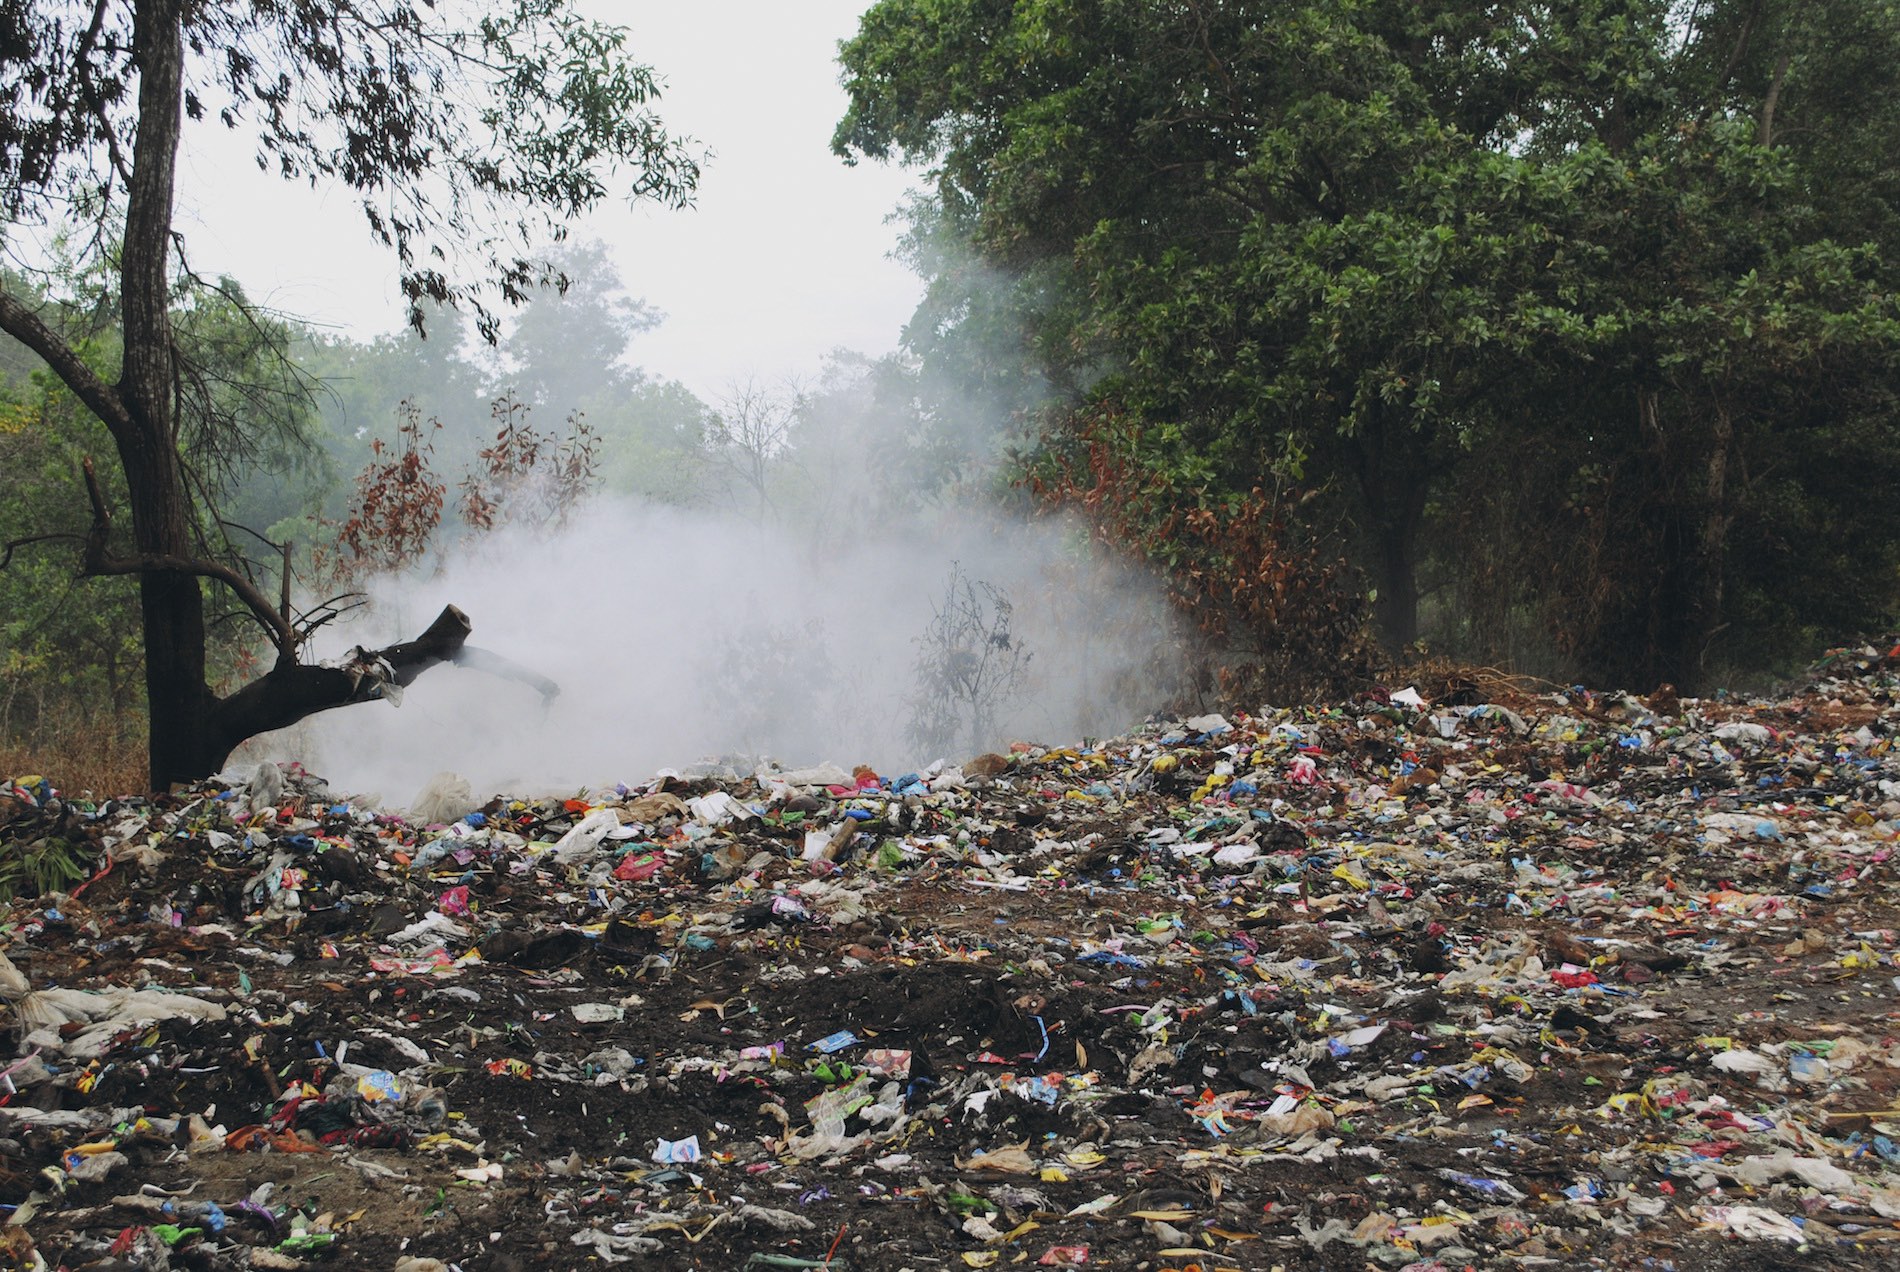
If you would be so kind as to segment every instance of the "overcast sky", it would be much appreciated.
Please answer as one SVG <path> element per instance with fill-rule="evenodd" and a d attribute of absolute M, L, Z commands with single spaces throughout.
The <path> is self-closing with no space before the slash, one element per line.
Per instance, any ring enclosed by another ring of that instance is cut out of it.
<path fill-rule="evenodd" d="M 875 355 L 894 348 L 922 285 L 888 255 L 898 231 L 885 221 L 916 177 L 883 165 L 846 166 L 828 151 L 829 136 L 845 106 L 835 60 L 836 42 L 852 34 L 868 0 L 705 0 L 690 5 L 646 0 L 583 0 L 596 15 L 631 28 L 634 55 L 655 67 L 667 85 L 658 110 L 673 131 L 690 135 L 713 151 L 693 209 L 677 212 L 617 205 L 576 228 L 576 236 L 607 241 L 629 292 L 666 313 L 666 323 L 637 341 L 634 360 L 653 373 L 682 381 L 706 399 L 734 380 L 814 373 L 825 354 L 839 345 Z M 258 299 L 290 314 L 367 337 L 402 325 L 393 256 L 370 242 L 355 200 L 345 193 L 318 194 L 258 173 L 244 144 L 202 129 L 181 170 L 180 221 L 200 272 L 231 273 Z"/>

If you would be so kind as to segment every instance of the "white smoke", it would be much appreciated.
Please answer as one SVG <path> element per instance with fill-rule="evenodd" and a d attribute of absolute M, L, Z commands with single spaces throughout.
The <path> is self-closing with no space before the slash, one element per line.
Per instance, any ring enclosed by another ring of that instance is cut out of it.
<path fill-rule="evenodd" d="M 1073 527 L 1051 521 L 1007 522 L 987 513 L 924 516 L 847 538 L 764 530 L 729 515 L 613 500 L 596 500 L 556 533 L 516 527 L 480 537 L 431 576 L 379 584 L 368 618 L 324 633 L 332 656 L 354 643 L 374 648 L 416 635 L 449 602 L 463 608 L 475 624 L 470 641 L 556 680 L 562 691 L 548 707 L 530 686 L 455 666 L 433 668 L 410 686 L 398 708 L 375 702 L 334 711 L 251 743 L 244 754 L 299 760 L 339 790 L 376 793 L 399 805 L 438 770 L 457 771 L 481 792 L 540 793 L 645 781 L 659 770 L 717 757 L 770 757 L 788 765 L 867 763 L 889 777 L 945 756 L 922 753 L 910 727 L 920 688 L 918 661 L 961 655 L 931 643 L 932 620 L 954 571 L 994 587 L 1012 605 L 1009 657 L 1026 656 L 1015 691 L 997 702 L 989 734 L 951 744 L 967 753 L 1024 739 L 1056 746 L 1123 729 L 1168 695 L 1152 672 L 1170 629 L 1151 584 L 1097 554 Z"/>

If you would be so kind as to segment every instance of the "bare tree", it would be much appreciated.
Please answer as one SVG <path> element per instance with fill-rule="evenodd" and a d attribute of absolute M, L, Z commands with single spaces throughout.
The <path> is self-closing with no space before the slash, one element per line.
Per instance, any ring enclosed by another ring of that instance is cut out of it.
<path fill-rule="evenodd" d="M 704 438 L 704 451 L 711 468 L 733 502 L 749 504 L 755 520 L 762 525 L 774 511 L 773 478 L 776 468 L 788 462 L 803 393 L 798 381 L 788 378 L 776 389 L 761 385 L 755 378 L 732 383 L 718 399 L 717 410 Z"/>

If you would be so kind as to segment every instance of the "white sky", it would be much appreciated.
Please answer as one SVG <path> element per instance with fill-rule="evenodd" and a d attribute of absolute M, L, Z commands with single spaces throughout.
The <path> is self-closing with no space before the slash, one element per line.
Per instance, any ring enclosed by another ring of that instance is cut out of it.
<path fill-rule="evenodd" d="M 884 221 L 916 178 L 894 168 L 868 163 L 849 168 L 829 152 L 829 137 L 846 104 L 834 59 L 837 41 L 852 34 L 868 0 L 704 0 L 691 4 L 645 0 L 583 0 L 593 15 L 630 27 L 633 56 L 655 67 L 667 86 L 657 109 L 672 132 L 689 135 L 715 153 L 703 171 L 695 209 L 677 212 L 615 204 L 574 229 L 575 237 L 607 241 L 629 292 L 665 312 L 667 321 L 635 344 L 634 360 L 650 372 L 683 381 L 705 400 L 747 376 L 766 382 L 815 371 L 824 355 L 840 345 L 873 355 L 893 349 L 922 289 L 918 279 L 888 257 L 898 229 Z M 314 192 L 257 172 L 248 146 L 204 128 L 188 138 L 180 175 L 179 222 L 200 272 L 232 274 L 255 298 L 284 312 L 365 338 L 402 325 L 393 256 L 371 242 L 356 203 L 346 192 Z"/>

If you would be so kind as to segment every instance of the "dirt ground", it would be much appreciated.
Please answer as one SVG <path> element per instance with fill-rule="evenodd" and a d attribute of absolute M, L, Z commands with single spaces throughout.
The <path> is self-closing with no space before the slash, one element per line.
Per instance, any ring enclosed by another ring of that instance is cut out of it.
<path fill-rule="evenodd" d="M 393 1269 L 1101 1266 L 1130 1269 L 1891 1267 L 1900 1256 L 1895 841 L 1894 660 L 1873 650 L 1843 653 L 1787 697 L 1748 704 L 1443 691 L 1230 719 L 1161 722 L 1088 749 L 1021 748 L 933 775 L 706 773 L 568 800 L 493 798 L 472 816 L 425 827 L 359 807 L 307 777 L 86 807 L 18 778 L 0 801 L 0 850 L 71 842 L 97 854 L 83 888 L 13 901 L 0 940 L 22 980 L 7 995 L 16 1045 L 0 1116 L 1 1267 L 212 1269 L 317 1265 Z"/>

